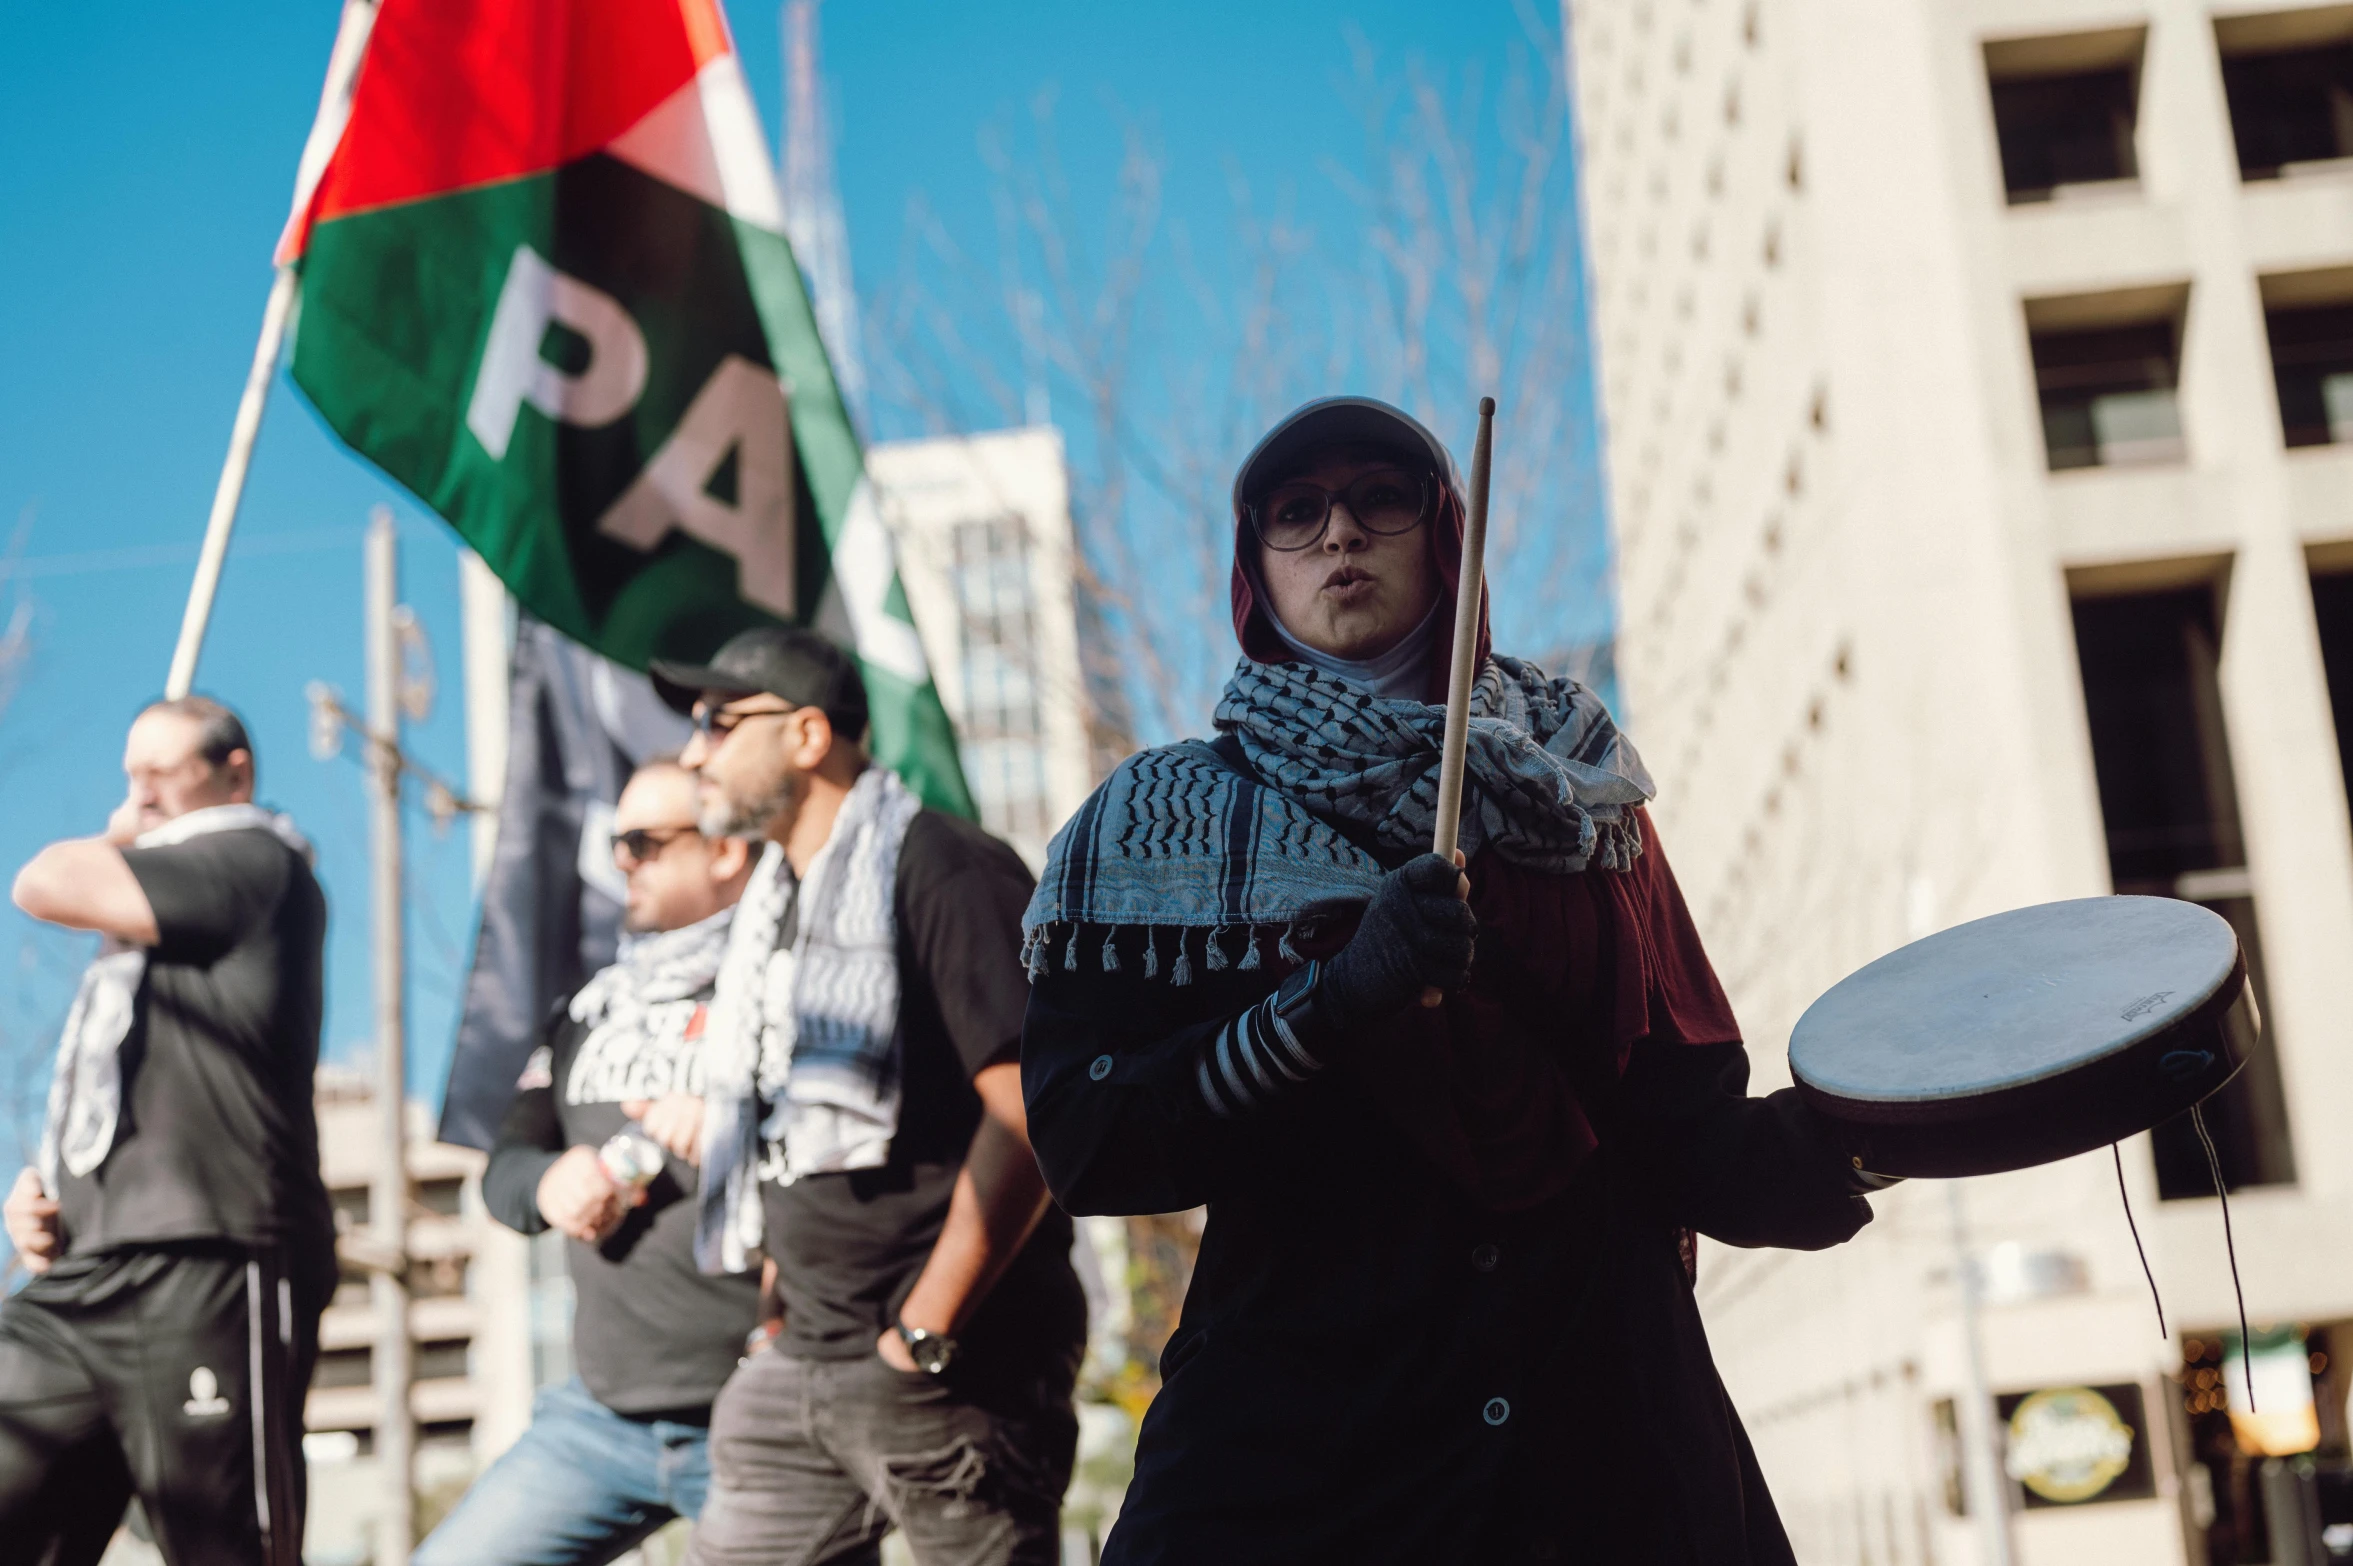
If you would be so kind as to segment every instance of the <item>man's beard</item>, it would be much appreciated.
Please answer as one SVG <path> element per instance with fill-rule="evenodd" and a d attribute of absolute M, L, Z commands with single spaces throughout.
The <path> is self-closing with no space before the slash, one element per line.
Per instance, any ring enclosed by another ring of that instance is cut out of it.
<path fill-rule="evenodd" d="M 705 793 L 698 802 L 698 830 L 707 838 L 739 837 L 756 839 L 787 834 L 807 794 L 806 776 L 788 769 L 766 788 L 748 799 L 736 799 L 723 786 L 715 794 Z"/>

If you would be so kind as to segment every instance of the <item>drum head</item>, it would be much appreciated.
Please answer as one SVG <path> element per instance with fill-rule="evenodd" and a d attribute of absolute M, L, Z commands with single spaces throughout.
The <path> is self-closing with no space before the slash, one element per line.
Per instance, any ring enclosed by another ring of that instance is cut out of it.
<path fill-rule="evenodd" d="M 1889 1175 L 1952 1176 L 2019 1168 L 2067 1157 L 2149 1128 L 2202 1100 L 2234 1075 L 2255 1042 L 2256 1020 L 2236 935 L 2225 919 L 2198 905 L 2170 898 L 2106 897 L 2039 905 L 1973 921 L 1903 947 L 1852 974 L 1810 1006 L 1792 1033 L 1788 1056 L 1798 1086 L 1815 1108 L 1839 1125 L 1861 1167 Z"/>

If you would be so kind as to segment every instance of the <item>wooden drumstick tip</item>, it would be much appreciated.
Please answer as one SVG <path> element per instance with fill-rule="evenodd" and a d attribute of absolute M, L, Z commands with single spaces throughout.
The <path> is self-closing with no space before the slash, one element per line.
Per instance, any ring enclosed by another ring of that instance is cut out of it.
<path fill-rule="evenodd" d="M 1494 398 L 1490 396 L 1483 396 L 1479 403 L 1479 411 L 1482 417 L 1491 417 L 1496 409 L 1496 403 Z"/>

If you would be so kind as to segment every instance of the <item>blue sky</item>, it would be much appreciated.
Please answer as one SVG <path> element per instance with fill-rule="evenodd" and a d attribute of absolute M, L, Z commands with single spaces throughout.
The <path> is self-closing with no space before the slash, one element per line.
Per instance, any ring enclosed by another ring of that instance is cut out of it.
<path fill-rule="evenodd" d="M 147 3 L 0 9 L 0 529 L 29 518 L 21 566 L 0 593 L 30 595 L 35 645 L 21 686 L 0 717 L 0 870 L 12 870 L 48 839 L 97 830 L 120 791 L 120 736 L 130 714 L 160 686 L 266 290 L 269 260 L 336 21 L 334 0 L 248 0 L 234 7 Z M 901 0 L 831 0 L 821 15 L 841 189 L 862 287 L 888 278 L 918 199 L 966 249 L 985 254 L 994 238 L 981 128 L 1021 120 L 1042 91 L 1052 91 L 1077 228 L 1110 199 L 1121 130 L 1141 126 L 1165 166 L 1167 216 L 1198 242 L 1228 227 L 1233 179 L 1334 233 L 1347 232 L 1347 202 L 1331 172 L 1361 147 L 1346 88 L 1351 27 L 1387 61 L 1497 78 L 1526 34 L 1511 1 L 1301 0 L 1144 7 L 1049 1 L 953 6 Z M 400 518 L 405 596 L 423 618 L 443 679 L 443 698 L 411 740 L 430 766 L 463 777 L 455 547 L 445 527 L 337 445 L 282 377 L 276 386 L 198 684 L 242 709 L 257 732 L 264 800 L 290 810 L 316 840 L 333 913 L 327 1055 L 348 1057 L 368 1036 L 365 812 L 357 766 L 307 755 L 305 682 L 360 689 L 361 528 L 372 504 L 391 503 Z M 411 826 L 411 1086 L 437 1101 L 473 921 L 464 831 L 442 838 L 418 815 Z M 56 1027 L 85 946 L 41 931 L 11 911 L 0 915 L 0 957 L 16 974 L 0 1003 L 0 1093 L 39 1089 L 31 1048 Z M 777 7 L 734 6 L 738 45 L 774 142 L 781 110 Z M 1163 333 L 1154 374 L 1183 370 L 1183 333 Z"/>

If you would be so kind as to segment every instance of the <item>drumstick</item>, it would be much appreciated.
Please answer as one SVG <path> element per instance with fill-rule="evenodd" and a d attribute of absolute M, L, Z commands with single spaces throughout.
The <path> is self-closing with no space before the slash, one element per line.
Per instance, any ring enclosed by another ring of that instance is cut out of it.
<path fill-rule="evenodd" d="M 1488 504 L 1494 398 L 1483 396 L 1471 467 L 1469 504 L 1461 550 L 1453 642 L 1433 852 L 1450 860 L 1457 849 L 1471 688 L 1474 680 L 1480 610 L 1483 591 L 1483 556 Z"/>
<path fill-rule="evenodd" d="M 1494 399 L 1482 396 L 1471 468 L 1469 502 L 1461 548 L 1446 721 L 1442 748 L 1433 853 L 1452 861 L 1457 851 L 1471 688 L 1474 680 L 1483 585 L 1483 559 L 1490 477 Z M 1425 989 L 1420 1002 L 1425 1007 L 1437 1007 L 1444 997 L 1435 989 Z"/>

